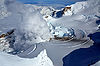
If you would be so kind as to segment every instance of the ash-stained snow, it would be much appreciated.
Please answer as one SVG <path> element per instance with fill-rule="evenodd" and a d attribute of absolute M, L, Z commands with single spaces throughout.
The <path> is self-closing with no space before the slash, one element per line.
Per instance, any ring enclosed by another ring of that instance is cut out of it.
<path fill-rule="evenodd" d="M 1 53 L 2 51 L 6 52 L 10 52 L 14 50 L 11 48 L 10 47 L 9 40 L 8 42 L 5 38 L 1 38 L 3 39 L 0 39 L 0 49 Z"/>

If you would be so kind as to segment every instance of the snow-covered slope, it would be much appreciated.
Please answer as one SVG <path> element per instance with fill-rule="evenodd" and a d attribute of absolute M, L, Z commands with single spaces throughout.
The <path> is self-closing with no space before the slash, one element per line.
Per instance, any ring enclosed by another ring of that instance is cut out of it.
<path fill-rule="evenodd" d="M 95 9 L 99 8 L 99 6 L 95 7 L 94 6 L 92 7 L 88 5 L 88 1 L 84 1 L 82 2 L 78 2 L 69 6 L 66 6 L 66 8 L 69 7 L 72 9 L 66 11 L 65 12 L 63 8 L 61 10 L 57 10 L 53 11 L 55 12 L 54 16 L 50 16 L 54 13 L 51 13 L 51 15 L 46 15 L 43 17 L 46 21 L 49 27 L 52 34 L 54 35 L 58 35 L 58 34 L 63 36 L 67 31 L 64 29 L 63 28 L 73 29 L 75 31 L 76 37 L 77 38 L 79 39 L 83 36 L 81 35 L 85 36 L 82 34 L 86 34 L 86 36 L 90 33 L 92 33 L 96 31 L 97 29 L 97 25 L 95 21 L 99 19 L 94 15 L 100 15 L 98 13 L 100 12 L 95 10 L 94 9 L 91 13 L 91 9 L 90 11 L 89 9 L 94 7 Z M 60 31 L 59 28 L 58 27 L 62 27 L 60 29 L 61 29 Z M 89 29 L 86 29 L 87 27 Z M 85 26 L 86 28 L 84 28 Z M 56 28 L 57 28 L 58 28 L 57 30 Z M 63 13 L 64 12 L 64 15 Z M 62 16 L 59 16 L 60 15 Z M 80 32 L 81 31 L 83 32 Z"/>
<path fill-rule="evenodd" d="M 0 61 L 0 66 L 53 66 L 53 64 L 51 60 L 50 61 L 50 57 L 49 59 L 46 52 L 46 50 L 42 50 L 44 51 L 41 51 L 39 55 L 37 57 L 29 59 L 30 58 L 21 58 L 15 55 L 10 55 L 6 53 L 0 52 L 0 59 L 1 63 Z"/>
<path fill-rule="evenodd" d="M 90 66 L 100 66 L 100 61 L 99 61 L 93 65 Z"/>
<path fill-rule="evenodd" d="M 1 17 L 0 22 L 0 36 L 3 32 L 4 34 L 8 31 L 12 29 L 16 29 L 18 31 L 14 32 L 15 37 L 16 35 L 15 43 L 12 44 L 13 46 L 14 47 L 10 47 L 11 44 L 9 42 L 9 39 L 5 38 L 5 37 L 0 39 L 0 49 L 1 47 L 0 51 L 1 50 L 0 54 L 0 58 L 2 61 L 0 64 L 0 66 L 2 65 L 3 66 L 15 66 L 13 65 L 18 66 L 34 66 L 32 65 L 39 66 L 45 66 L 50 65 L 48 66 L 53 66 L 53 64 L 51 60 L 49 58 L 46 53 L 46 50 L 42 51 L 38 56 L 37 58 L 31 59 L 27 59 L 21 58 L 17 56 L 9 55 L 5 53 L 1 53 L 3 52 L 1 51 L 10 52 L 14 50 L 11 48 L 14 48 L 15 45 L 16 44 L 20 46 L 20 45 L 25 43 L 26 45 L 28 44 L 32 44 L 37 43 L 42 41 L 40 40 L 46 40 L 44 39 L 48 40 L 50 38 L 48 38 L 49 36 L 48 27 L 47 27 L 45 22 L 41 17 L 41 15 L 37 12 L 35 12 L 33 11 L 37 9 L 34 9 L 34 8 L 27 5 L 27 6 L 25 5 L 12 0 L 0 0 L 0 5 L 3 5 L 1 6 L 5 8 L 0 9 L 0 11 L 4 12 L 8 12 L 6 13 L 10 12 L 11 14 L 9 15 L 5 16 L 7 15 L 0 13 L 1 14 L 0 19 Z M 4 17 L 6 16 L 6 18 Z M 21 48 L 23 47 L 21 47 L 19 47 Z M 38 17 L 35 17 L 36 16 Z M 41 33 L 38 33 L 39 32 Z"/>
<path fill-rule="evenodd" d="M 44 44 L 46 47 L 46 40 L 47 41 L 49 41 L 52 37 L 53 39 L 55 34 L 56 35 L 59 37 L 63 37 L 68 35 L 69 38 L 69 34 L 72 38 L 73 37 L 75 33 L 75 38 L 79 39 L 81 38 L 82 40 L 85 36 L 86 40 L 88 39 L 87 35 L 94 32 L 98 29 L 96 22 L 97 19 L 98 21 L 98 17 L 96 16 L 100 16 L 100 8 L 99 10 L 100 5 L 97 5 L 99 4 L 99 0 L 93 2 L 89 0 L 90 1 L 78 2 L 74 4 L 68 6 L 72 7 L 70 8 L 72 9 L 65 12 L 64 13 L 66 14 L 62 14 L 64 8 L 58 10 L 51 7 L 30 5 L 31 4 L 22 4 L 18 2 L 12 0 L 1 0 L 0 3 L 1 4 L 3 8 L 0 7 L 1 8 L 0 11 L 3 11 L 4 13 L 5 14 L 0 13 L 0 14 L 4 15 L 0 17 L 0 34 L 5 33 L 9 30 L 13 29 L 17 29 L 16 30 L 14 33 L 16 37 L 15 38 L 15 42 L 14 44 L 13 42 L 14 48 L 13 46 L 14 50 L 18 50 L 21 51 L 18 49 L 26 48 L 26 46 L 31 45 L 29 46 L 40 43 L 41 46 L 41 43 L 39 42 L 45 42 Z M 57 61 L 61 60 L 59 61 L 63 60 L 61 58 L 65 55 L 61 55 L 57 49 L 58 53 L 57 57 L 61 57 L 56 61 L 58 62 L 57 65 L 55 60 L 56 55 L 54 56 L 52 55 L 54 54 L 49 54 L 49 52 L 51 53 L 55 53 L 55 51 L 51 50 L 50 49 L 48 46 L 47 49 L 49 48 L 50 51 L 48 52 L 49 56 L 49 57 L 53 59 L 52 61 L 46 61 L 42 59 L 42 54 L 44 59 L 46 59 L 48 58 L 44 50 L 40 55 L 39 53 L 38 59 L 36 61 L 31 59 L 26 60 L 24 59 L 20 62 L 22 63 L 27 62 L 31 62 L 28 65 L 32 63 L 33 63 L 34 66 L 35 62 L 37 64 L 46 64 L 41 66 L 49 66 L 47 65 L 49 62 L 50 66 L 52 66 L 54 61 L 55 64 L 56 65 L 54 66 L 63 64 Z M 7 55 L 3 53 L 1 53 L 0 58 L 3 57 L 2 59 L 5 60 L 3 55 L 5 55 L 5 57 L 7 57 L 8 60 L 5 61 L 7 61 L 9 60 L 8 57 L 12 57 L 11 55 Z M 67 43 L 63 43 L 62 41 L 57 41 L 58 43 L 56 44 L 56 50 L 58 47 L 58 45 L 57 44 L 58 44 L 62 45 L 61 44 L 65 45 Z M 62 53 L 66 55 L 67 54 L 69 53 L 69 50 L 68 52 L 65 47 L 63 50 L 62 48 Z M 18 57 L 14 58 L 16 56 L 13 56 L 13 60 L 16 60 L 12 62 L 17 62 L 16 59 L 17 58 L 17 60 L 20 60 L 20 58 Z M 71 42 L 67 44 L 72 44 L 73 43 L 77 44 L 77 42 Z M 17 66 L 19 62 L 13 65 Z M 7 48 L 9 48 L 9 44 L 8 42 Z M 74 50 L 76 49 L 74 48 L 70 48 Z M 12 64 L 13 63 L 9 61 L 9 63 L 10 63 Z M 55 44 L 51 42 L 50 44 Z M 11 14 L 6 14 L 6 13 L 10 13 Z M 96 4 L 92 4 L 95 2 Z M 60 16 L 59 18 L 56 16 Z M 40 52 L 42 51 L 38 50 L 36 51 L 40 51 Z M 45 54 L 46 56 L 45 58 L 44 56 Z M 38 65 L 36 66 L 40 66 L 42 65 Z M 89 45 L 88 43 L 86 46 Z M 1 48 L 3 46 L 2 44 Z M 66 50 L 66 52 L 64 52 L 65 50 Z M 4 63 L 3 60 L 2 63 Z M 55 40 L 53 40 L 54 41 L 55 43 Z M 17 45 L 17 48 L 14 47 L 16 47 Z M 3 2 L 5 1 L 5 3 Z M 58 42 L 62 42 L 60 43 Z M 39 47 L 38 49 L 40 49 Z M 53 49 L 55 50 L 55 48 Z M 24 66 L 24 64 L 22 65 Z"/>

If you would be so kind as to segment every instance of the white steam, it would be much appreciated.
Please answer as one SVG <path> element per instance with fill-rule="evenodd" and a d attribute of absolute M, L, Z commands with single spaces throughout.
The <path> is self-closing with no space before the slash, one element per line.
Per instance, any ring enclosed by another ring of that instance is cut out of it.
<path fill-rule="evenodd" d="M 24 35 L 25 39 L 30 40 L 35 43 L 36 41 L 36 43 L 41 42 L 48 40 L 49 40 L 50 36 L 49 30 L 47 24 L 46 23 L 42 18 L 41 14 L 35 11 L 36 12 L 32 12 L 27 14 L 23 17 L 23 21 L 20 28 L 21 30 L 20 31 L 24 34 L 26 35 Z"/>

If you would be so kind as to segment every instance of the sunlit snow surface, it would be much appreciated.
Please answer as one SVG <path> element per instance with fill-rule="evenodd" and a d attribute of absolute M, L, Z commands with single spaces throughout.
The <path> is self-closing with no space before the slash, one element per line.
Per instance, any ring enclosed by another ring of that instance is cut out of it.
<path fill-rule="evenodd" d="M 16 49 L 25 47 L 29 45 L 31 46 L 32 45 L 39 43 L 37 46 L 37 50 L 36 48 L 35 52 L 31 52 L 29 55 L 25 54 L 30 52 L 28 50 L 31 50 L 31 48 L 27 48 L 29 49 L 27 50 L 21 54 L 19 54 L 19 56 L 24 57 L 31 57 L 31 59 L 23 58 L 21 58 L 17 56 L 9 55 L 5 53 L 0 52 L 0 61 L 1 59 L 2 63 L 0 63 L 2 66 L 27 66 L 31 65 L 38 66 L 53 66 L 54 63 L 54 66 L 61 66 L 62 64 L 62 58 L 67 54 L 76 49 L 84 47 L 83 48 L 89 47 L 92 43 L 90 41 L 88 44 L 82 45 L 81 46 L 82 42 L 80 40 L 77 44 L 77 42 L 69 42 L 56 41 L 46 42 L 44 41 L 49 41 L 49 40 L 52 36 L 53 35 L 49 32 L 50 26 L 47 24 L 51 24 L 50 23 L 55 27 L 61 26 L 70 28 L 74 28 L 75 30 L 79 29 L 83 30 L 86 34 L 86 36 L 91 33 L 95 32 L 98 28 L 96 23 L 94 22 L 99 19 L 94 15 L 100 16 L 100 11 L 98 3 L 100 2 L 99 0 L 95 1 L 96 0 L 91 0 L 84 2 L 78 2 L 75 4 L 71 5 L 72 7 L 71 11 L 67 12 L 61 17 L 60 18 L 52 17 L 49 15 L 53 12 L 51 11 L 54 10 L 59 11 L 63 9 L 57 10 L 51 7 L 50 8 L 45 6 L 38 6 L 27 4 L 22 4 L 18 2 L 12 1 L 14 0 L 0 0 L 0 6 L 1 4 L 3 8 L 1 10 L 0 8 L 0 12 L 2 11 L 5 13 L 0 13 L 0 30 L 0 34 L 7 32 L 7 31 L 12 29 L 16 29 L 15 33 L 16 37 L 16 39 L 14 45 L 19 47 L 16 48 Z M 46 20 L 46 18 L 43 18 L 48 15 L 49 16 Z M 44 52 L 43 49 L 46 49 Z M 44 43 L 40 43 L 40 42 L 44 42 Z M 86 39 L 88 39 L 87 36 Z M 47 52 L 46 54 L 46 51 L 47 49 Z M 53 30 L 52 27 L 51 29 Z M 20 61 L 22 62 L 17 62 Z M 5 3 L 3 2 L 5 1 Z M 79 36 L 78 34 L 77 36 Z M 48 53 L 48 57 L 47 55 Z M 34 58 L 35 57 L 37 58 Z M 25 63 L 26 62 L 28 63 Z M 0 7 L 1 8 L 1 6 Z"/>
<path fill-rule="evenodd" d="M 21 58 L 15 55 L 10 55 L 6 53 L 0 52 L 0 59 L 1 63 L 0 61 L 0 66 L 53 66 L 53 65 L 52 61 L 48 58 L 46 51 L 47 50 L 45 50 L 41 51 L 41 52 L 37 57 L 29 59 L 30 58 Z"/>

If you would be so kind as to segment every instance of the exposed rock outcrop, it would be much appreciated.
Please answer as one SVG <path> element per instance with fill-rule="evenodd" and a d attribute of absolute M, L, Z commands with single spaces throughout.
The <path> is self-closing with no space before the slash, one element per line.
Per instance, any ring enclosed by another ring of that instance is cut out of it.
<path fill-rule="evenodd" d="M 63 14 L 69 10 L 71 11 L 71 6 L 68 6 L 63 9 Z"/>
<path fill-rule="evenodd" d="M 15 38 L 14 33 L 15 29 L 13 29 L 7 32 L 8 33 L 2 34 L 0 36 L 0 51 L 8 52 L 12 52 L 13 50 L 13 45 L 15 41 Z"/>

